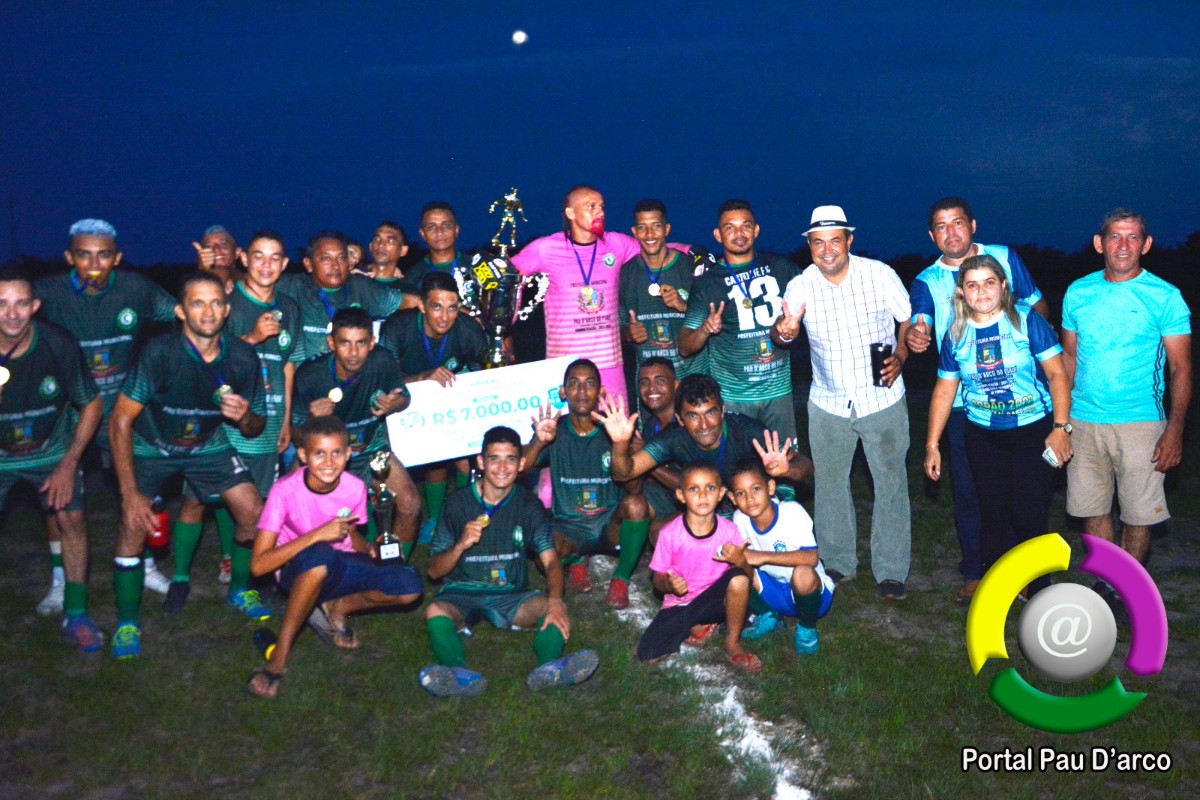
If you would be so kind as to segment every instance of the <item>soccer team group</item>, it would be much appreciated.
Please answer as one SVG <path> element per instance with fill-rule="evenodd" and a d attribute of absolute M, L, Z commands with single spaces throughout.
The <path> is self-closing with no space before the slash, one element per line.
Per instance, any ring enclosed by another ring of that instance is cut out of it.
<path fill-rule="evenodd" d="M 511 427 L 491 428 L 478 456 L 407 470 L 391 452 L 385 418 L 408 407 L 407 384 L 428 379 L 452 389 L 456 373 L 482 368 L 490 339 L 463 307 L 455 274 L 469 270 L 452 206 L 436 201 L 422 210 L 419 232 L 429 254 L 401 273 L 409 244 L 400 224 L 381 222 L 368 250 L 331 231 L 310 238 L 300 271 L 289 272 L 285 244 L 270 230 L 253 234 L 242 248 L 218 225 L 194 243 L 198 265 L 174 296 L 120 265 L 117 231 L 104 220 L 84 219 L 70 227 L 66 274 L 35 279 L 14 269 L 0 275 L 0 507 L 19 481 L 37 488 L 47 523 L 53 582 L 38 612 L 62 615 L 62 634 L 85 652 L 102 649 L 104 637 L 87 615 L 88 541 L 81 462 L 94 443 L 114 472 L 122 501 L 112 576 L 118 620 L 110 651 L 124 660 L 141 654 L 140 608 L 144 587 L 162 593 L 167 614 L 183 609 L 206 511 L 216 518 L 229 605 L 255 621 L 272 616 L 250 582 L 272 572 L 288 598 L 277 638 L 245 687 L 255 696 L 276 697 L 296 637 L 307 624 L 327 644 L 351 650 L 360 644 L 347 619 L 368 608 L 419 606 L 425 582 L 407 562 L 416 543 L 430 541 L 427 578 L 441 585 L 423 610 L 434 663 L 419 673 L 421 687 L 438 696 L 478 695 L 487 679 L 467 667 L 465 639 L 481 619 L 503 630 L 531 630 L 537 665 L 525 680 L 531 689 L 578 684 L 598 669 L 594 650 L 565 651 L 570 629 L 565 593 L 590 591 L 589 555 L 616 555 L 606 602 L 628 607 L 630 579 L 649 543 L 651 583 L 664 602 L 636 649 L 649 662 L 709 641 L 722 625 L 729 664 L 752 673 L 763 665 L 744 645 L 792 618 L 797 653 L 818 652 L 817 620 L 830 610 L 836 585 L 857 575 L 856 526 L 848 474 L 860 442 L 875 482 L 870 563 L 882 601 L 904 600 L 910 563 L 911 524 L 905 463 L 909 438 L 902 368 L 908 357 L 937 343 L 940 381 L 954 380 L 937 432 L 947 429 L 963 581 L 957 600 L 968 604 L 983 572 L 1009 546 L 1039 533 L 1037 514 L 1011 514 L 1025 498 L 978 475 L 978 453 L 1020 471 L 1030 441 L 1068 471 L 1068 511 L 1085 519 L 1088 532 L 1113 540 L 1113 490 L 1121 501 L 1123 546 L 1144 561 L 1150 525 L 1167 518 L 1161 475 L 1179 462 L 1184 416 L 1191 390 L 1189 315 L 1178 290 L 1139 267 L 1151 243 L 1141 216 L 1123 209 L 1107 216 L 1094 240 L 1105 269 L 1073 284 L 1064 303 L 1062 344 L 1041 318 L 1046 303 L 1014 250 L 974 242 L 976 223 L 966 201 L 949 197 L 931 208 L 928 232 L 942 254 L 907 291 L 887 264 L 850 253 L 854 228 L 837 205 L 815 208 L 806 235 L 814 263 L 806 269 L 754 249 L 760 230 L 749 202 L 723 203 L 714 233 L 723 255 L 669 242 L 670 225 L 662 202 L 636 204 L 631 236 L 605 229 L 604 197 L 591 186 L 576 186 L 563 200 L 563 232 L 533 240 L 508 260 L 519 273 L 546 273 L 546 357 L 572 356 L 560 389 L 564 410 L 539 409 L 528 445 Z M 805 333 L 814 369 L 807 407 L 811 460 L 798 452 L 788 346 Z M 163 486 L 178 474 L 185 480 L 182 505 L 172 528 L 174 576 L 160 574 L 146 545 L 159 520 Z M 627 393 L 621 342 L 636 352 L 636 408 Z M 816 526 L 794 496 L 795 484 L 814 480 Z M 380 560 L 379 526 L 398 541 L 402 560 Z M 941 465 L 937 435 L 926 447 L 926 467 L 936 480 Z M 384 484 L 394 503 L 381 514 L 370 502 Z M 529 562 L 544 573 L 545 592 L 529 589 Z M 151 322 L 179 324 L 155 337 L 143 332 Z M 1164 363 L 1170 378 L 1170 413 L 1165 409 Z"/>

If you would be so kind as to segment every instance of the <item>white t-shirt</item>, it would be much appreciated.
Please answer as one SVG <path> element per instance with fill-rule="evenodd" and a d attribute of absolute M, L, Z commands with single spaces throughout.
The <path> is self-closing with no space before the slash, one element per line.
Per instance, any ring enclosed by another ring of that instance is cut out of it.
<path fill-rule="evenodd" d="M 764 531 L 759 532 L 749 517 L 740 511 L 735 511 L 733 521 L 743 536 L 750 542 L 749 549 L 758 551 L 781 552 L 817 549 L 812 520 L 802 505 L 796 502 L 774 500 L 776 507 L 775 521 Z M 777 580 L 790 583 L 793 567 L 773 565 L 765 565 L 757 569 Z M 824 586 L 832 591 L 835 586 L 826 573 L 819 558 L 815 569 Z"/>

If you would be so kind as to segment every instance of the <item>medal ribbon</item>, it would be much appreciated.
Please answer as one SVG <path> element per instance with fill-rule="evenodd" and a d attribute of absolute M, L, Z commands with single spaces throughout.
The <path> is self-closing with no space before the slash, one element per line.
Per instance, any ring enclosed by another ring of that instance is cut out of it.
<path fill-rule="evenodd" d="M 183 339 L 187 347 L 203 368 L 213 382 L 215 387 L 219 388 L 228 384 L 222 372 L 214 370 L 213 366 L 204 360 L 198 349 L 191 341 L 185 333 Z M 224 348 L 224 340 L 223 336 L 218 336 L 218 353 L 212 364 L 222 361 Z"/>
<path fill-rule="evenodd" d="M 640 255 L 637 260 L 644 270 L 650 283 L 656 287 L 659 283 L 659 277 L 666 264 L 657 270 L 652 270 L 644 261 Z"/>
<path fill-rule="evenodd" d="M 102 291 L 105 287 L 101 286 L 100 283 L 89 278 L 80 283 L 77 272 L 72 271 L 70 275 L 70 281 L 73 293 L 77 296 L 83 294 L 89 287 L 94 287 Z"/>
<path fill-rule="evenodd" d="M 331 379 L 335 382 L 336 388 L 343 390 L 344 393 L 360 379 L 365 372 L 365 369 L 349 377 L 343 381 L 338 380 L 336 374 L 336 365 L 334 357 L 329 359 Z"/>
<path fill-rule="evenodd" d="M 598 248 L 598 240 L 592 243 L 592 251 L 590 263 L 587 271 L 585 274 L 582 262 L 578 254 L 577 246 L 573 241 L 568 238 L 568 242 L 577 263 L 581 277 L 584 281 L 585 287 L 590 287 L 590 283 L 594 270 L 596 255 Z"/>
<path fill-rule="evenodd" d="M 423 345 L 428 358 L 428 362 L 431 369 L 435 369 L 443 365 L 443 359 L 450 336 L 450 330 L 442 337 L 441 342 L 436 358 L 434 355 L 429 337 L 425 333 L 423 321 L 424 314 L 418 316 L 417 322 Z"/>
<path fill-rule="evenodd" d="M 733 277 L 739 288 L 743 293 L 745 300 L 752 300 L 748 289 L 748 285 L 744 283 L 740 275 L 726 262 L 725 267 L 730 276 Z M 748 271 L 754 268 L 755 261 L 753 260 L 740 269 L 744 271 Z"/>
<path fill-rule="evenodd" d="M 319 298 L 324 306 L 331 323 L 336 310 L 333 305 L 327 297 L 325 290 L 318 287 L 317 292 Z"/>

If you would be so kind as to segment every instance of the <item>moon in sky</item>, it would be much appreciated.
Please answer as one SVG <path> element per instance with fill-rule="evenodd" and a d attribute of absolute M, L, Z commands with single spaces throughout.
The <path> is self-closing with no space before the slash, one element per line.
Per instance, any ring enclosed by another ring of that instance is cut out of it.
<path fill-rule="evenodd" d="M 527 41 L 528 37 L 527 33 L 525 31 L 518 29 L 513 32 L 512 37 L 513 43 L 518 46 L 522 45 Z"/>

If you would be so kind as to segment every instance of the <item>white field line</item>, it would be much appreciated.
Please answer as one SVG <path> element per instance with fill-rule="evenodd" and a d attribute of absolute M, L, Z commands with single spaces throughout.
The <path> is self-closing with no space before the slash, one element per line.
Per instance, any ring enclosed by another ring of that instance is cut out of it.
<path fill-rule="evenodd" d="M 681 654 L 668 659 L 662 666 L 686 672 L 696 680 L 709 703 L 701 709 L 715 717 L 716 732 L 730 762 L 737 771 L 746 759 L 767 764 L 776 777 L 774 797 L 778 800 L 811 800 L 813 794 L 798 784 L 800 772 L 797 764 L 777 751 L 772 744 L 773 723 L 753 717 L 738 698 L 738 688 L 730 684 L 728 670 L 720 665 L 697 663 L 686 645 Z M 653 595 L 632 582 L 629 584 L 630 602 L 629 608 L 615 612 L 622 622 L 633 625 L 638 631 L 644 630 L 658 611 Z M 592 557 L 591 561 L 591 577 L 598 587 L 606 585 L 615 566 L 614 559 Z"/>

